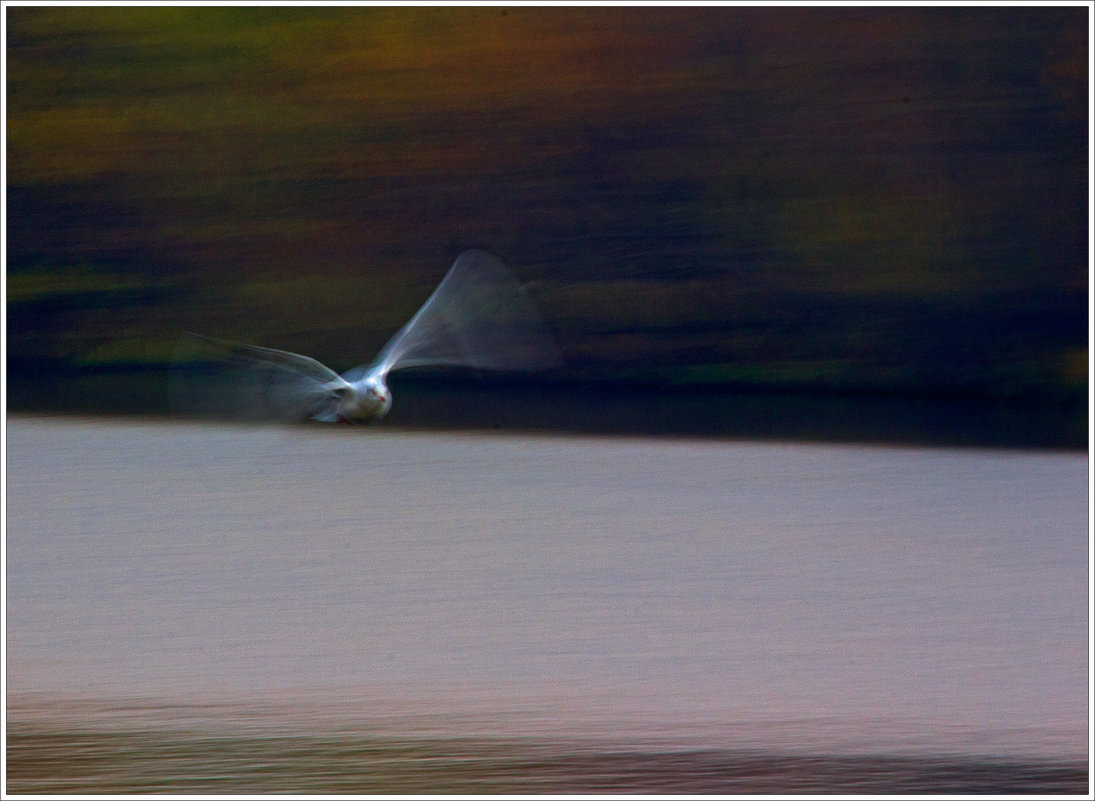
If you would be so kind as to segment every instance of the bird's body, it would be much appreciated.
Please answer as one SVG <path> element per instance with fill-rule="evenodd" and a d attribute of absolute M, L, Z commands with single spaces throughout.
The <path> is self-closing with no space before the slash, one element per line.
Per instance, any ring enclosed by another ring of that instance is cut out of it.
<path fill-rule="evenodd" d="M 383 418 L 391 408 L 392 397 L 382 375 L 371 373 L 356 381 L 348 383 L 334 390 L 338 398 L 336 415 L 339 420 L 354 423 L 372 422 Z"/>
<path fill-rule="evenodd" d="M 326 404 L 326 408 L 314 410 L 309 416 L 323 422 L 366 423 L 376 421 L 384 417 L 391 408 L 392 396 L 383 376 L 373 368 L 360 378 L 351 381 L 340 375 L 324 386 L 323 391 L 329 396 L 330 402 Z M 318 397 L 323 398 L 323 392 Z"/>
<path fill-rule="evenodd" d="M 354 368 L 341 375 L 312 358 L 287 351 L 229 342 L 191 334 L 187 338 L 189 357 L 181 359 L 173 394 L 174 407 L 185 413 L 202 412 L 254 419 L 312 419 L 324 422 L 368 423 L 383 418 L 393 405 L 387 382 L 389 372 L 410 367 L 452 366 L 494 370 L 535 370 L 558 366 L 562 361 L 551 337 L 521 285 L 498 259 L 482 251 L 462 252 L 435 291 L 412 318 L 389 341 L 370 364 Z"/>

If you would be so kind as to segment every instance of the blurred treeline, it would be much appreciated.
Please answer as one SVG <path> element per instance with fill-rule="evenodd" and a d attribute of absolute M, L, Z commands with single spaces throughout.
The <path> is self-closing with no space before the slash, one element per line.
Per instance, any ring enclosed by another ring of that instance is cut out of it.
<path fill-rule="evenodd" d="M 45 8 L 7 8 L 7 193 L 8 367 L 13 382 L 64 369 L 161 368 L 183 330 L 309 353 L 341 370 L 368 360 L 428 295 L 460 250 L 474 246 L 494 252 L 527 281 L 567 358 L 572 379 L 1072 398 L 1086 397 L 1088 265 L 1087 8 Z"/>

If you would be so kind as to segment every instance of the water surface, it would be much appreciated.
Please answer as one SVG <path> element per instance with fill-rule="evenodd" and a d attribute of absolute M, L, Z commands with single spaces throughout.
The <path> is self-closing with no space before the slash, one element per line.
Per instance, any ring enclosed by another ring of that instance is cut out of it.
<path fill-rule="evenodd" d="M 82 733 L 260 736 L 267 745 L 289 735 L 539 743 L 613 743 L 609 750 L 882 757 L 1066 761 L 1078 783 L 1087 753 L 1087 460 L 1083 454 L 421 432 L 329 427 L 273 428 L 138 421 L 14 417 L 8 425 L 7 673 L 10 775 L 25 775 L 36 747 Z M 802 785 L 837 787 L 850 769 Z"/>

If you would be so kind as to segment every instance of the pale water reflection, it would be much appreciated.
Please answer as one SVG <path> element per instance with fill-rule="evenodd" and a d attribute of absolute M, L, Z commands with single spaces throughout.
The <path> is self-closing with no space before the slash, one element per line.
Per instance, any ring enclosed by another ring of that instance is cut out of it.
<path fill-rule="evenodd" d="M 257 428 L 198 424 L 14 417 L 8 426 L 7 633 L 9 725 L 63 730 L 334 732 L 406 737 L 601 738 L 631 747 L 750 748 L 789 754 L 962 754 L 981 757 L 1087 759 L 1087 459 L 1074 454 L 609 438 L 419 433 L 331 428 Z"/>

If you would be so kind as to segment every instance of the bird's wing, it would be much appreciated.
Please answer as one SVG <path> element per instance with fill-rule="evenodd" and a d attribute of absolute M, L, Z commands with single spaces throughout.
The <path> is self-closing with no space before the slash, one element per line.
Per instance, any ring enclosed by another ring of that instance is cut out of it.
<path fill-rule="evenodd" d="M 407 324 L 402 327 L 382 349 L 369 368 L 382 375 L 392 370 L 423 366 L 460 366 L 490 370 L 537 370 L 561 366 L 561 356 L 545 324 L 521 285 L 508 268 L 494 256 L 480 250 L 469 250 L 461 253 L 440 284 Z"/>
<path fill-rule="evenodd" d="M 260 420 L 303 420 L 311 417 L 322 420 L 331 419 L 335 402 L 333 390 L 347 384 L 336 372 L 310 357 L 275 349 L 230 342 L 194 334 L 186 334 L 177 346 L 170 387 L 172 408 L 177 412 L 189 416 L 208 416 L 235 419 Z"/>

